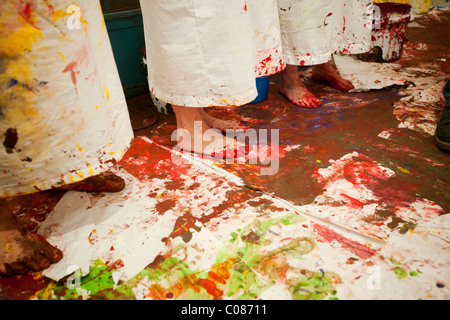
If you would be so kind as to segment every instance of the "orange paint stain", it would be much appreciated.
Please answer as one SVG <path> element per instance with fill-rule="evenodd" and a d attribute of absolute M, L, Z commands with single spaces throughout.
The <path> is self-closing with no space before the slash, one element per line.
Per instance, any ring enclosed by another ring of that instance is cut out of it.
<path fill-rule="evenodd" d="M 217 300 L 221 297 L 223 296 L 223 292 L 217 288 L 216 284 L 214 281 L 207 279 L 199 279 L 197 283 L 207 291 L 207 293 L 214 297 L 215 300 Z"/>

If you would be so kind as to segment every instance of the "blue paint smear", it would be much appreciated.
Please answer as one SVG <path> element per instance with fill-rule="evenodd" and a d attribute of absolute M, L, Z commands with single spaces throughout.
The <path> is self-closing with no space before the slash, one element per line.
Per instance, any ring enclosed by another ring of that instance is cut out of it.
<path fill-rule="evenodd" d="M 8 84 L 8 89 L 18 84 L 18 81 L 15 79 L 10 79 L 9 86 Z"/>

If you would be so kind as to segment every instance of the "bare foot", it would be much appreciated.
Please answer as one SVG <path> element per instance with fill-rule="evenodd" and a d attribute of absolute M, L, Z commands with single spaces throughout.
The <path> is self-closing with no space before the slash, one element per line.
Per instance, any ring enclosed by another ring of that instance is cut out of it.
<path fill-rule="evenodd" d="M 217 129 L 223 132 L 227 130 L 245 131 L 245 128 L 241 126 L 239 122 L 235 120 L 226 120 L 217 118 L 210 115 L 202 108 L 201 107 L 200 112 L 207 126 L 211 128 Z"/>
<path fill-rule="evenodd" d="M 34 233 L 19 225 L 10 206 L 20 205 L 20 198 L 18 202 L 13 200 L 0 199 L 0 276 L 24 275 L 30 272 L 38 272 L 46 269 L 52 264 L 56 263 L 62 259 L 63 253 L 58 249 L 49 244 L 46 239 Z M 111 172 L 105 172 L 99 175 L 86 179 L 83 181 L 57 188 L 55 190 L 70 190 L 90 192 L 117 192 L 124 189 L 125 183 L 123 179 Z"/>
<path fill-rule="evenodd" d="M 304 85 L 300 79 L 298 71 L 297 66 L 293 65 L 287 65 L 286 69 L 282 73 L 282 78 L 280 88 L 280 93 L 284 95 L 289 101 L 298 106 L 306 108 L 317 108 L 322 104 L 320 100 L 315 97 Z"/>
<path fill-rule="evenodd" d="M 311 78 L 314 80 L 327 82 L 334 88 L 346 92 L 354 88 L 354 87 L 351 81 L 342 78 L 337 68 L 333 59 L 331 61 L 324 64 L 314 66 L 312 72 Z"/>
<path fill-rule="evenodd" d="M 62 252 L 48 243 L 44 238 L 20 227 L 15 220 L 13 215 L 7 203 L 4 199 L 0 201 L 0 276 L 24 275 L 30 272 L 36 272 L 41 271 L 47 268 L 52 264 L 61 260 L 63 256 Z"/>
<path fill-rule="evenodd" d="M 218 129 L 212 128 L 208 125 L 203 116 L 204 111 L 199 108 L 192 108 L 180 106 L 173 106 L 177 121 L 177 129 L 172 137 L 172 141 L 176 139 L 177 143 L 176 149 L 179 151 L 195 153 L 202 156 L 218 158 L 224 158 L 235 157 L 240 152 L 245 152 L 245 145 L 240 144 L 232 137 L 228 137 L 222 134 Z"/>
<path fill-rule="evenodd" d="M 122 178 L 111 172 L 108 171 L 92 177 L 86 179 L 82 181 L 67 185 L 53 189 L 54 190 L 70 190 L 74 191 L 95 192 L 119 192 L 125 188 L 125 182 Z"/>

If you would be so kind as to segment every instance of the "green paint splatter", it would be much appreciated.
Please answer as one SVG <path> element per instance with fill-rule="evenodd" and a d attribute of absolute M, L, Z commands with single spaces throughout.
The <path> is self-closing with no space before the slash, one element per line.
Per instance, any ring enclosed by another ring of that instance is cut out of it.
<path fill-rule="evenodd" d="M 404 267 L 403 263 L 399 262 L 392 258 L 390 258 L 390 261 L 394 264 L 395 268 L 393 270 L 398 279 L 402 279 L 408 277 L 408 276 L 415 277 L 419 275 L 420 271 L 411 270 L 411 271 L 406 270 L 405 265 Z"/>
<path fill-rule="evenodd" d="M 233 243 L 237 240 L 238 236 L 239 235 L 235 232 L 233 232 L 230 234 L 231 238 L 229 241 L 232 243 Z"/>
<path fill-rule="evenodd" d="M 236 300 L 251 300 L 256 298 L 262 294 L 266 289 L 270 288 L 274 284 L 271 282 L 269 283 L 263 278 L 258 275 L 245 264 L 244 262 L 240 261 L 233 266 L 233 268 L 230 279 L 225 287 L 227 293 L 226 294 L 227 297 L 232 298 Z"/>
<path fill-rule="evenodd" d="M 37 299 L 44 300 L 59 300 L 102 299 L 134 299 L 133 291 L 125 286 L 120 286 L 115 290 L 113 290 L 114 284 L 112 274 L 115 270 L 115 269 L 104 264 L 101 260 L 96 260 L 91 267 L 89 274 L 79 279 L 79 283 L 71 282 L 68 284 L 64 281 L 58 283 L 52 282 L 46 289 L 42 290 L 36 294 Z"/>
<path fill-rule="evenodd" d="M 301 275 L 297 278 L 290 280 L 291 286 L 290 285 L 289 290 L 294 300 L 322 300 L 330 295 L 334 296 L 337 292 L 333 285 L 333 278 L 326 275 L 322 272 L 315 272 L 307 270 L 301 270 Z"/>
<path fill-rule="evenodd" d="M 326 275 L 322 272 L 315 272 L 307 270 L 301 270 L 278 263 L 294 257 L 298 259 L 312 251 L 316 245 L 313 239 L 305 237 L 300 237 L 293 239 L 287 243 L 271 251 L 265 251 L 266 246 L 270 244 L 271 240 L 269 236 L 271 233 L 270 228 L 279 225 L 295 225 L 305 221 L 305 218 L 294 213 L 290 213 L 281 217 L 252 223 L 244 227 L 240 233 L 240 237 L 241 241 L 235 251 L 241 262 L 236 264 L 230 288 L 230 296 L 235 295 L 235 290 L 241 290 L 241 294 L 237 298 L 248 299 L 258 296 L 279 282 L 278 276 L 287 274 L 287 269 L 282 268 L 289 268 L 292 274 L 299 274 L 299 276 L 294 278 L 286 279 L 286 285 L 293 299 L 304 300 L 311 299 L 322 300 L 329 296 L 333 296 L 337 294 L 333 284 L 333 279 L 340 279 L 337 275 Z"/>
<path fill-rule="evenodd" d="M 264 235 L 268 229 L 274 226 L 279 224 L 288 225 L 298 224 L 306 220 L 305 218 L 295 213 L 291 213 L 277 218 L 260 221 L 257 221 L 248 225 L 242 229 L 241 236 L 246 235 L 251 230 L 259 230 L 258 234 Z"/>
<path fill-rule="evenodd" d="M 405 278 L 408 277 L 408 272 L 406 271 L 402 268 L 398 266 L 394 268 L 394 272 L 399 279 Z"/>
<path fill-rule="evenodd" d="M 278 226 L 295 225 L 305 221 L 304 217 L 291 213 L 277 218 L 254 222 L 230 234 L 231 238 L 217 255 L 215 264 L 209 270 L 200 270 L 193 268 L 187 263 L 174 256 L 167 255 L 157 257 L 154 262 L 132 279 L 121 283 L 115 288 L 112 276 L 115 269 L 99 260 L 92 264 L 89 275 L 79 278 L 79 285 L 72 289 L 68 288 L 65 282 L 57 283 L 52 282 L 48 287 L 37 294 L 37 298 L 42 300 L 73 299 L 91 299 L 132 300 L 137 299 L 133 291 L 139 284 L 145 284 L 148 290 L 144 294 L 156 299 L 164 299 L 168 297 L 184 300 L 205 300 L 214 298 L 214 294 L 236 300 L 250 300 L 261 296 L 264 292 L 280 282 L 284 284 L 294 299 L 334 299 L 336 292 L 333 283 L 338 276 L 328 273 L 297 269 L 280 262 L 293 258 L 300 259 L 306 254 L 312 251 L 316 245 L 313 239 L 305 237 L 299 237 L 288 241 L 274 250 L 267 251 L 267 247 L 273 240 L 274 233 L 269 229 Z M 204 284 L 211 284 L 211 288 Z M 280 280 L 280 275 L 285 278 Z"/>

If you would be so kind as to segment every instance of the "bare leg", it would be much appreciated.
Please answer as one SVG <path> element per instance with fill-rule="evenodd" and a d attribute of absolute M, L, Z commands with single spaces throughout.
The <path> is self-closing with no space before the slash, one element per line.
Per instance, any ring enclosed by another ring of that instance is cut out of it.
<path fill-rule="evenodd" d="M 280 92 L 288 98 L 288 100 L 298 106 L 306 108 L 316 108 L 321 105 L 321 101 L 314 96 L 304 85 L 299 77 L 298 68 L 296 65 L 287 65 L 286 69 L 282 73 L 282 79 L 281 83 Z"/>
<path fill-rule="evenodd" d="M 5 199 L 0 199 L 0 276 L 24 275 L 31 271 L 35 272 L 43 270 L 62 259 L 62 252 L 52 246 L 43 238 L 35 234 L 20 227 L 17 223 Z"/>
<path fill-rule="evenodd" d="M 193 108 L 173 105 L 173 109 L 177 120 L 177 146 L 184 151 L 190 151 L 201 155 L 222 157 L 228 149 L 237 149 L 237 142 L 234 138 L 229 138 L 221 134 L 220 131 L 212 129 L 204 119 L 204 111 L 200 108 Z"/>
<path fill-rule="evenodd" d="M 339 72 L 333 58 L 332 60 L 324 64 L 314 66 L 312 73 L 312 79 L 322 81 L 328 82 L 333 88 L 343 91 L 348 91 L 355 88 L 354 87 L 351 81 L 342 78 Z"/>

